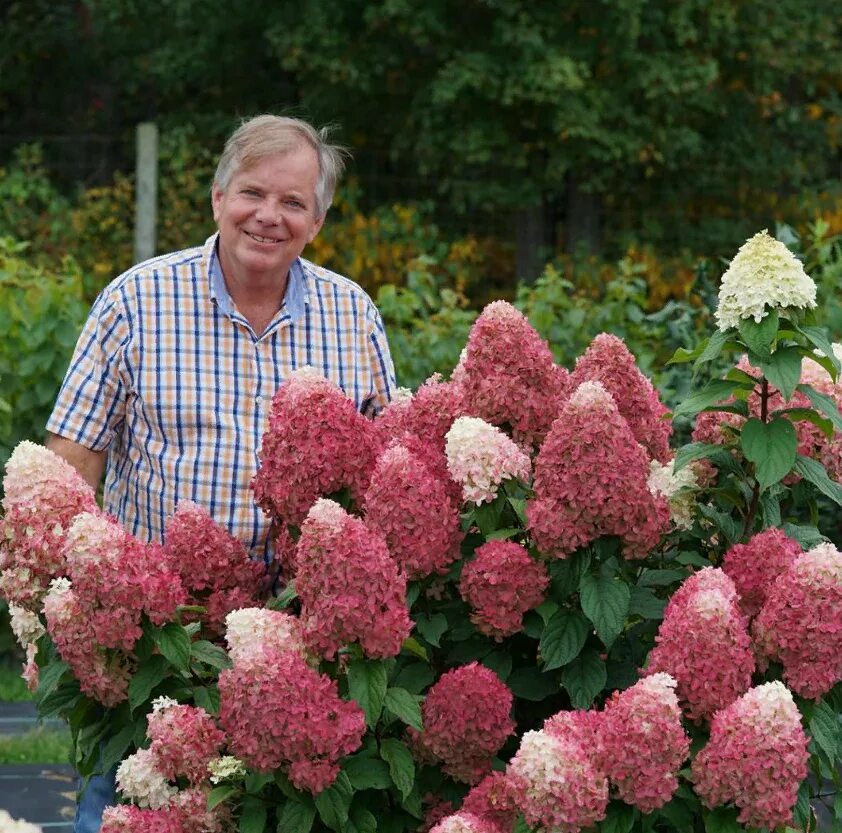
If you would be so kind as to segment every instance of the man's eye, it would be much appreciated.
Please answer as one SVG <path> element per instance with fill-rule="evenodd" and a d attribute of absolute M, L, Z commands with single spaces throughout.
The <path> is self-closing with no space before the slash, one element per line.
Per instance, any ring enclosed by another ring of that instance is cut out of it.
<path fill-rule="evenodd" d="M 242 189 L 241 193 L 250 196 L 259 196 L 259 194 L 257 190 L 253 189 L 245 188 L 247 189 Z"/>
<path fill-rule="evenodd" d="M 295 208 L 305 208 L 304 204 L 299 200 L 295 199 L 288 199 L 287 202 L 288 205 Z"/>

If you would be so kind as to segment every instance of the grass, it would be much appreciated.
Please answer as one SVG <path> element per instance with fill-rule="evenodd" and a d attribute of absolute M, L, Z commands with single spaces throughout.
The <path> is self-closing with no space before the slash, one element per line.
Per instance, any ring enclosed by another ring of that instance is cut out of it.
<path fill-rule="evenodd" d="M 26 689 L 26 685 L 20 674 L 20 670 L 19 666 L 11 667 L 0 665 L 0 702 L 22 702 L 34 700 L 34 695 Z"/>
<path fill-rule="evenodd" d="M 36 728 L 22 734 L 5 736 L 0 734 L 0 765 L 7 764 L 67 764 L 70 760 L 70 734 L 68 730 L 54 730 L 42 728 Z"/>

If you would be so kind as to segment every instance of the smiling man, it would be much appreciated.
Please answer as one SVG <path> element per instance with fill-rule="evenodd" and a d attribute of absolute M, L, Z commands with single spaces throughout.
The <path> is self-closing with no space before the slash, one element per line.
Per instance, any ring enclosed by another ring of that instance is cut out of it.
<path fill-rule="evenodd" d="M 258 450 L 271 398 L 284 379 L 296 368 L 309 364 L 340 386 L 363 413 L 372 414 L 388 402 L 394 389 L 394 371 L 380 315 L 365 292 L 353 282 L 301 258 L 302 249 L 320 232 L 343 166 L 341 149 L 326 142 L 326 134 L 297 119 L 265 115 L 247 121 L 230 136 L 219 161 L 212 189 L 212 208 L 218 231 L 201 246 L 158 257 L 130 269 L 105 288 L 96 301 L 83 330 L 47 428 L 51 435 L 48 446 L 71 462 L 95 489 L 105 473 L 103 507 L 139 539 L 161 541 L 166 521 L 180 500 L 196 501 L 247 545 L 255 558 L 272 558 L 268 520 L 255 505 L 248 485 L 258 466 Z M 76 833 L 96 833 L 103 807 L 114 799 L 113 776 L 92 779 L 80 803 L 75 826 Z"/>

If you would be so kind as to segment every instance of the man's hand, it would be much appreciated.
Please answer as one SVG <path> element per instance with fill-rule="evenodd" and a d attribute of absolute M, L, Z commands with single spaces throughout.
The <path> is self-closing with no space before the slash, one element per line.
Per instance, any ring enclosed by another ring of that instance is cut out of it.
<path fill-rule="evenodd" d="M 71 440 L 50 434 L 45 447 L 63 458 L 72 465 L 88 484 L 96 491 L 102 478 L 106 462 L 107 450 L 99 451 L 93 451 Z"/>

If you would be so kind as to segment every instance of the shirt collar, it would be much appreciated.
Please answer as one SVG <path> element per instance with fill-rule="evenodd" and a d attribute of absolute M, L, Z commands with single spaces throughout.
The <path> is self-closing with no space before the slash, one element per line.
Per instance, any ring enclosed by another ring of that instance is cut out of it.
<path fill-rule="evenodd" d="M 306 274 L 301 259 L 297 258 L 290 266 L 288 283 L 282 304 L 276 319 L 286 314 L 294 322 L 299 320 L 305 313 L 305 305 L 310 300 L 306 282 Z M 211 299 L 216 301 L 221 311 L 230 318 L 239 316 L 226 286 L 218 252 L 219 238 L 218 232 L 212 239 L 208 262 L 209 286 Z"/>

